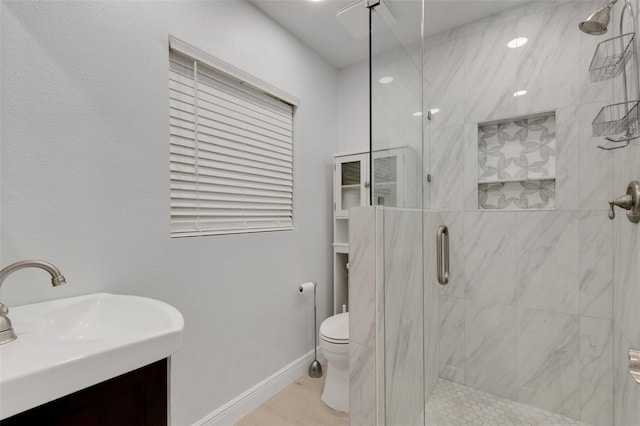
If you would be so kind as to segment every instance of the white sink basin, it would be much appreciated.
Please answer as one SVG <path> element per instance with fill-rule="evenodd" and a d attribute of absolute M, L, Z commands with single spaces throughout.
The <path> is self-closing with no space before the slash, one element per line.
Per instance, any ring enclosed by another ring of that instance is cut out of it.
<path fill-rule="evenodd" d="M 174 353 L 181 346 L 184 321 L 181 313 L 166 303 L 143 297 L 100 293 L 9 308 L 9 315 L 18 339 L 0 346 L 0 420 L 18 413 L 165 358 Z"/>

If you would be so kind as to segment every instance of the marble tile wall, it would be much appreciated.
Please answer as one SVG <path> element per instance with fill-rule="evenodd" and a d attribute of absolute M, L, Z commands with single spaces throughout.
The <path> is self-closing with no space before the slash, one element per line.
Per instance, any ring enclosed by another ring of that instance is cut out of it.
<path fill-rule="evenodd" d="M 423 286 L 422 219 L 429 230 L 442 222 L 438 213 L 416 210 L 376 207 L 363 207 L 350 210 L 350 278 L 349 282 L 350 308 L 350 425 L 414 424 L 423 415 L 425 395 L 435 388 L 439 377 L 438 348 L 439 318 L 438 304 L 439 296 L 434 277 L 425 277 L 427 284 Z M 426 259 L 432 269 L 435 265 L 435 256 L 431 254 Z"/>
<path fill-rule="evenodd" d="M 640 343 L 640 288 L 620 294 L 614 292 L 620 281 L 631 283 L 634 270 L 622 269 L 615 279 L 613 269 L 622 249 L 612 249 L 614 238 L 623 238 L 622 247 L 633 248 L 621 262 L 637 264 L 640 241 L 631 235 L 625 219 L 607 220 L 608 199 L 624 193 L 629 177 L 640 178 L 640 153 L 633 160 L 627 154 L 606 152 L 595 148 L 602 140 L 591 136 L 591 122 L 601 107 L 614 101 L 614 82 L 589 83 L 588 67 L 596 45 L 605 38 L 586 36 L 577 29 L 578 22 L 601 6 L 599 2 L 558 0 L 527 4 L 427 39 L 424 52 L 425 108 L 440 108 L 427 127 L 431 144 L 431 208 L 439 210 L 451 233 L 451 284 L 439 289 L 439 370 L 442 377 L 596 425 L 614 425 L 614 405 L 617 424 L 638 424 L 640 385 L 629 394 L 619 390 L 618 381 L 629 389 L 633 388 L 622 371 L 626 361 L 622 343 Z M 555 211 L 477 211 L 478 123 L 555 110 L 557 151 Z M 614 157 L 629 164 L 626 177 L 613 174 Z M 525 36 L 529 42 L 517 50 L 505 47 L 508 40 Z M 525 96 L 513 97 L 515 90 L 528 90 Z M 613 17 L 619 16 L 620 5 L 616 5 Z"/>
<path fill-rule="evenodd" d="M 437 282 L 436 273 L 430 273 L 436 270 L 436 254 L 433 245 L 438 228 L 443 222 L 439 212 L 423 211 L 422 236 L 424 258 L 423 271 L 423 291 L 424 299 L 423 303 L 424 331 L 424 360 L 425 396 L 429 395 L 435 388 L 438 382 L 439 376 L 440 355 L 439 344 L 440 314 L 440 296 L 439 291 L 441 286 Z"/>
<path fill-rule="evenodd" d="M 415 336 L 424 336 L 422 266 L 422 235 L 420 231 L 422 227 L 422 211 L 416 210 L 385 208 L 383 212 L 384 282 L 384 308 L 385 384 L 386 394 L 385 399 L 386 425 L 407 425 L 416 424 L 418 418 L 422 414 L 425 400 L 424 389 L 425 366 L 423 362 L 423 340 Z"/>
<path fill-rule="evenodd" d="M 378 422 L 378 415 L 384 420 L 384 414 L 378 411 L 385 404 L 380 404 L 376 386 L 379 377 L 383 379 L 382 370 L 378 370 L 380 364 L 384 365 L 384 360 L 377 350 L 378 331 L 377 300 L 378 262 L 382 254 L 382 248 L 378 241 L 381 230 L 377 225 L 377 215 L 380 210 L 374 207 L 351 208 L 350 213 L 349 239 L 350 243 L 349 307 L 350 317 L 349 331 L 350 399 L 350 425 L 364 425 L 385 424 Z"/>

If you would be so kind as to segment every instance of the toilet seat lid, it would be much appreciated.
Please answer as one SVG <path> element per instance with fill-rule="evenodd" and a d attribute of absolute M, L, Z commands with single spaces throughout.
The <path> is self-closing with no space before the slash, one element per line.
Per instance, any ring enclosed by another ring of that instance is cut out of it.
<path fill-rule="evenodd" d="M 320 327 L 320 335 L 332 340 L 339 340 L 348 341 L 349 337 L 349 312 L 345 313 L 341 313 L 328 318 L 323 321 Z"/>

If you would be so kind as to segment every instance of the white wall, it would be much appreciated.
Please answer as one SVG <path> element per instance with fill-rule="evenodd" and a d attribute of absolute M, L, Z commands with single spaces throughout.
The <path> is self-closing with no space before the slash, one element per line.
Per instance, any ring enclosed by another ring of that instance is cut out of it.
<path fill-rule="evenodd" d="M 173 357 L 172 394 L 173 425 L 191 424 L 313 348 L 309 305 L 302 302 L 296 290 L 298 282 L 313 280 L 320 282 L 319 319 L 328 316 L 331 296 L 331 154 L 337 151 L 337 71 L 248 3 L 242 1 L 108 2 L 22 2 L 2 3 L 2 125 L 1 168 L 2 266 L 26 258 L 46 259 L 58 265 L 69 280 L 67 286 L 51 289 L 41 271 L 20 271 L 5 282 L 1 298 L 8 306 L 101 291 L 143 295 L 166 301 L 179 309 L 185 317 L 184 347 Z M 295 231 L 178 239 L 169 239 L 168 49 L 166 36 L 170 33 L 302 99 L 295 115 Z"/>

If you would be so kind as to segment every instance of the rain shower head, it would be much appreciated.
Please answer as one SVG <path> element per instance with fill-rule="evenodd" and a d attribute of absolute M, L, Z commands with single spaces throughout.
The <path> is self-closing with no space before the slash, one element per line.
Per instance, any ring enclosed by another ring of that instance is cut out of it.
<path fill-rule="evenodd" d="M 579 29 L 585 33 L 591 35 L 601 35 L 607 32 L 607 28 L 610 20 L 610 12 L 612 7 L 616 2 L 618 0 L 610 0 L 607 4 L 599 9 L 579 24 Z"/>

